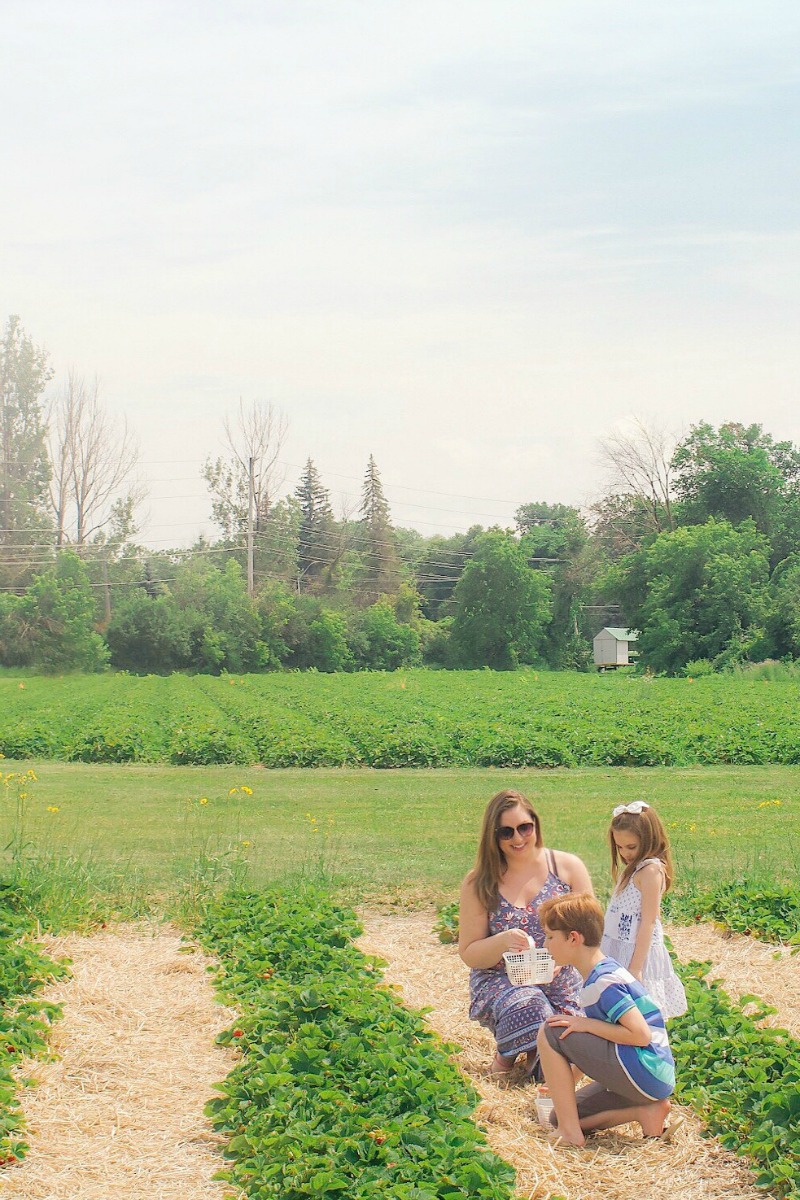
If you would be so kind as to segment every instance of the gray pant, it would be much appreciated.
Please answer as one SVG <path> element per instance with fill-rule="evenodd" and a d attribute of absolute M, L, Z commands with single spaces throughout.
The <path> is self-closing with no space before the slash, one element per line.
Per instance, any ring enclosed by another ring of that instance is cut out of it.
<path fill-rule="evenodd" d="M 550 1046 L 594 1081 L 576 1091 L 576 1098 L 579 1120 L 583 1120 L 600 1113 L 656 1102 L 638 1089 L 631 1081 L 618 1061 L 614 1043 L 590 1033 L 573 1032 L 561 1041 L 562 1027 L 545 1025 L 545 1035 Z M 553 1125 L 558 1124 L 554 1111 L 550 1118 Z"/>

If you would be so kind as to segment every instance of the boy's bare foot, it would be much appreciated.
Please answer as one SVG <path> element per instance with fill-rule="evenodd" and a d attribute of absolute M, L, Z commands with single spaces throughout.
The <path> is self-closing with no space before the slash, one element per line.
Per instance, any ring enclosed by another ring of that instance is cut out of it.
<path fill-rule="evenodd" d="M 636 1110 L 632 1118 L 640 1123 L 643 1136 L 659 1138 L 664 1136 L 667 1119 L 671 1110 L 670 1100 L 666 1100 L 654 1102 Z"/>
<path fill-rule="evenodd" d="M 582 1131 L 578 1128 L 577 1133 L 571 1136 L 560 1128 L 547 1134 L 547 1139 L 554 1148 L 565 1147 L 582 1148 L 585 1144 L 585 1138 Z"/>

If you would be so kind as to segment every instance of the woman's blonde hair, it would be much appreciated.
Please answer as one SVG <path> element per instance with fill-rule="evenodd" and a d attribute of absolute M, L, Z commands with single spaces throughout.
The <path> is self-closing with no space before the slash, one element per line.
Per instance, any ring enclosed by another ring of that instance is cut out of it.
<path fill-rule="evenodd" d="M 472 873 L 472 880 L 478 900 L 487 912 L 492 912 L 499 906 L 499 883 L 507 867 L 506 857 L 501 848 L 497 832 L 503 824 L 502 814 L 518 805 L 527 812 L 534 823 L 535 846 L 543 846 L 541 823 L 537 814 L 525 794 L 508 788 L 496 794 L 489 802 L 484 812 L 481 836 L 475 866 Z"/>
<path fill-rule="evenodd" d="M 615 885 L 621 890 L 631 879 L 637 867 L 642 860 L 650 858 L 658 858 L 664 866 L 664 893 L 670 890 L 674 880 L 674 870 L 668 835 L 662 822 L 653 808 L 647 805 L 640 813 L 624 812 L 612 818 L 608 834 L 611 854 L 611 870 Z M 637 860 L 624 866 L 612 834 L 616 832 L 629 832 L 639 839 L 639 852 Z"/>

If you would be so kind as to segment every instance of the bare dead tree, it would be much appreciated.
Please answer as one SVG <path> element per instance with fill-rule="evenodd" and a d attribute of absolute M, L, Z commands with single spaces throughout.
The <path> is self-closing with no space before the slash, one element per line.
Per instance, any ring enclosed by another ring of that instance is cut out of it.
<path fill-rule="evenodd" d="M 49 424 L 49 447 L 52 466 L 50 501 L 56 524 L 56 541 L 59 548 L 68 543 L 81 547 L 111 523 L 119 524 L 120 504 L 132 515 L 133 507 L 143 498 L 143 490 L 131 479 L 140 453 L 125 420 L 120 427 L 111 419 L 101 403 L 97 378 L 89 382 L 71 370 L 64 388 L 52 407 Z"/>
<path fill-rule="evenodd" d="M 672 476 L 671 461 L 679 438 L 663 427 L 646 423 L 641 417 L 635 417 L 626 429 L 619 428 L 600 440 L 599 445 L 601 461 L 607 470 L 612 490 L 622 491 L 640 498 L 646 505 L 655 531 L 674 530 L 672 507 Z"/>
<path fill-rule="evenodd" d="M 202 471 L 212 496 L 212 516 L 228 540 L 238 540 L 246 530 L 249 494 L 249 463 L 253 458 L 254 484 L 255 533 L 260 535 L 265 530 L 271 507 L 285 478 L 280 458 L 288 431 L 288 419 L 279 407 L 270 402 L 255 402 L 246 407 L 240 398 L 236 417 L 225 416 L 223 425 L 228 456 L 207 460 Z"/>

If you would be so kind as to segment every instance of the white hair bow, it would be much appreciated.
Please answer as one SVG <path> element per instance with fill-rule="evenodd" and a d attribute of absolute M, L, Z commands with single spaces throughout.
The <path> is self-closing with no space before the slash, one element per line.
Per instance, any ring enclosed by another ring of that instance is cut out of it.
<path fill-rule="evenodd" d="M 615 818 L 623 814 L 640 815 L 642 812 L 650 807 L 646 802 L 640 801 L 636 801 L 626 805 L 619 805 L 613 809 L 612 817 Z"/>

